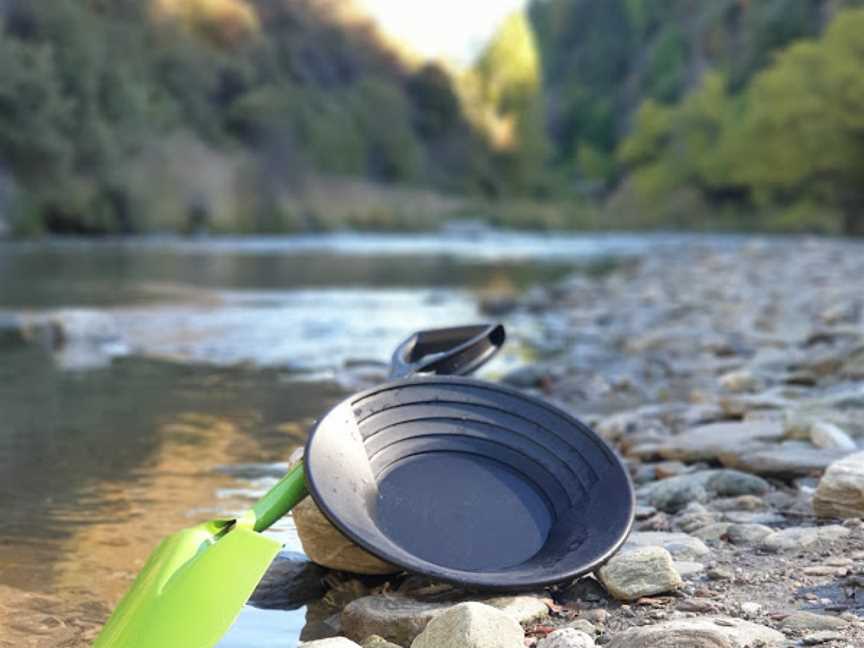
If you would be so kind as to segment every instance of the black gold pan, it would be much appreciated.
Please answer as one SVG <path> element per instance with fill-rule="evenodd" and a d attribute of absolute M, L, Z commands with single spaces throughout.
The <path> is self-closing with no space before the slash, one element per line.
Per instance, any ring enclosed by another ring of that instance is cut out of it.
<path fill-rule="evenodd" d="M 348 537 L 378 557 L 416 573 L 472 587 L 501 590 L 525 589 L 561 582 L 589 572 L 609 559 L 628 537 L 634 514 L 634 492 L 625 468 L 609 447 L 588 427 L 565 412 L 537 398 L 496 384 L 461 377 L 433 376 L 399 380 L 356 394 L 342 402 L 321 419 L 309 438 L 305 455 L 307 486 L 323 513 Z"/>

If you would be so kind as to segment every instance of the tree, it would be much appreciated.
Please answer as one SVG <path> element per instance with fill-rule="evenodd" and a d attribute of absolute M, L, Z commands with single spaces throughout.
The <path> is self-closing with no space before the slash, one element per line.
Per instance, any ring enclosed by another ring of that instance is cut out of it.
<path fill-rule="evenodd" d="M 840 210 L 843 215 L 843 230 L 849 234 L 864 235 L 864 85 L 864 40 L 864 9 L 851 9 L 838 14 L 821 40 L 800 42 L 781 54 L 774 65 L 756 77 L 748 93 L 748 108 L 742 141 L 751 143 L 736 164 L 734 175 L 737 180 L 750 186 L 761 201 L 788 204 L 800 201 L 817 202 Z"/>
<path fill-rule="evenodd" d="M 698 191 L 706 202 L 716 202 L 730 195 L 740 195 L 742 188 L 737 186 L 733 172 L 735 165 L 731 135 L 734 131 L 740 110 L 734 98 L 729 95 L 725 77 L 717 73 L 710 73 L 705 77 L 701 86 L 677 105 L 666 106 L 652 100 L 646 101 L 639 110 L 633 132 L 623 141 L 619 151 L 619 159 L 631 172 L 633 181 L 639 194 L 648 202 L 655 202 L 682 188 L 692 188 Z"/>
<path fill-rule="evenodd" d="M 549 146 L 546 133 L 541 68 L 537 47 L 531 27 L 524 13 L 516 12 L 506 19 L 463 80 L 463 94 L 466 98 L 468 114 L 487 134 L 498 154 L 504 181 L 512 192 L 535 191 L 542 187 Z"/>
<path fill-rule="evenodd" d="M 0 159 L 12 168 L 21 181 L 28 183 L 44 182 L 49 185 L 63 173 L 71 162 L 72 152 L 66 136 L 74 123 L 70 103 L 61 93 L 52 49 L 47 46 L 32 47 L 0 31 L 0 95 Z"/>

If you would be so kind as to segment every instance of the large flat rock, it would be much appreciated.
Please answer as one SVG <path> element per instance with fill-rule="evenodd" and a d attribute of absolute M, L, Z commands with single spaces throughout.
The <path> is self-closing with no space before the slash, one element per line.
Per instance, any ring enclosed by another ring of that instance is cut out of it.
<path fill-rule="evenodd" d="M 726 617 L 697 617 L 697 618 L 668 621 L 660 624 L 633 628 L 615 636 L 609 644 L 608 648 L 750 648 L 758 645 L 767 648 L 780 645 L 786 639 L 782 633 L 762 625 L 738 619 Z"/>
<path fill-rule="evenodd" d="M 344 634 L 357 641 L 362 641 L 370 635 L 378 635 L 401 646 L 407 646 L 424 630 L 430 621 L 465 601 L 424 601 L 400 595 L 386 595 L 382 594 L 360 598 L 348 604 L 342 612 L 341 621 Z M 526 624 L 538 621 L 547 616 L 549 611 L 544 601 L 537 597 L 529 595 L 491 596 L 477 598 L 474 600 L 495 609 L 518 624 Z"/>
<path fill-rule="evenodd" d="M 759 447 L 769 441 L 781 441 L 784 436 L 784 426 L 780 420 L 760 420 L 749 422 L 738 422 L 716 423 L 696 427 L 672 438 L 664 445 L 660 445 L 657 450 L 658 454 L 666 459 L 690 462 L 717 460 L 723 454 L 732 452 L 738 454 L 744 452 L 750 447 Z"/>
<path fill-rule="evenodd" d="M 698 471 L 674 477 L 649 484 L 639 489 L 637 494 L 641 500 L 663 511 L 672 513 L 680 511 L 692 502 L 705 502 L 722 497 L 734 497 L 742 495 L 764 495 L 771 490 L 770 484 L 759 477 L 739 471 L 718 469 Z"/>
<path fill-rule="evenodd" d="M 720 454 L 719 459 L 724 466 L 742 471 L 765 476 L 792 477 L 822 474 L 831 463 L 849 454 L 848 450 L 832 448 L 818 448 L 807 443 L 793 441 L 780 444 L 764 444 L 726 451 Z"/>

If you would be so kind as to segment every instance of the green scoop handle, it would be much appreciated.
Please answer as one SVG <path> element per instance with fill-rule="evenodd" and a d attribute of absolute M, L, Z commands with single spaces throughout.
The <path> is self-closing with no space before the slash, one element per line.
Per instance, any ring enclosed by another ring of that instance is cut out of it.
<path fill-rule="evenodd" d="M 308 494 L 305 481 L 304 464 L 301 460 L 269 491 L 256 502 L 252 509 L 255 515 L 254 530 L 258 532 L 266 530 L 285 515 Z"/>

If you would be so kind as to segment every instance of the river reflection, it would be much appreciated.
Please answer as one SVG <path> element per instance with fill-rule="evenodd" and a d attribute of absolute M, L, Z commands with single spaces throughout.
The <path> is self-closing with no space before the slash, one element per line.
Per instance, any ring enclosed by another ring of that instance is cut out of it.
<path fill-rule="evenodd" d="M 31 349 L 6 353 L 0 370 L 0 400 L 2 415 L 0 442 L 0 502 L 5 523 L 0 528 L 0 583 L 18 590 L 73 597 L 79 600 L 115 604 L 155 545 L 165 535 L 203 519 L 228 514 L 248 506 L 249 499 L 239 487 L 247 484 L 222 467 L 235 464 L 267 465 L 284 461 L 295 447 L 303 443 L 310 420 L 343 395 L 334 384 L 287 381 L 275 370 L 197 368 L 135 359 L 125 359 L 105 369 L 81 373 L 58 372 L 48 354 Z M 17 633 L 8 627 L 0 636 L 11 645 L 27 645 L 42 617 L 26 610 L 27 600 L 0 592 L 0 606 L 9 617 L 25 612 Z M 55 646 L 53 634 L 38 645 Z"/>

